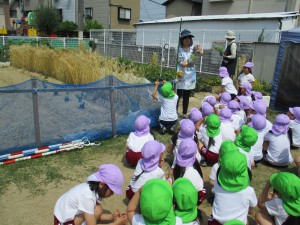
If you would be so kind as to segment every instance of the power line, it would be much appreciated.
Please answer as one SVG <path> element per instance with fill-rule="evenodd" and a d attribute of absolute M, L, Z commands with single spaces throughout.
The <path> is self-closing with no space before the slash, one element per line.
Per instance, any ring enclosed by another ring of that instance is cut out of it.
<path fill-rule="evenodd" d="M 162 6 L 162 4 L 152 0 L 146 0 L 152 2 L 161 6 Z"/>

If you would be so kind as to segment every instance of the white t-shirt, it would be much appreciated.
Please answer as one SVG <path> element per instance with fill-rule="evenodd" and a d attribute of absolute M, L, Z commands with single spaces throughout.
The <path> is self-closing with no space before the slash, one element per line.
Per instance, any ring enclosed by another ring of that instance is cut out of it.
<path fill-rule="evenodd" d="M 76 215 L 79 215 L 85 213 L 83 212 L 90 214 L 94 214 L 94 210 L 98 196 L 94 191 L 91 191 L 88 183 L 83 183 L 74 187 L 65 193 L 60 197 L 56 203 L 54 210 L 54 214 L 57 219 L 61 222 L 64 223 L 66 222 L 74 219 Z"/>
<path fill-rule="evenodd" d="M 215 181 L 213 191 L 215 194 L 215 198 L 213 204 L 212 210 L 213 218 L 223 224 L 230 220 L 236 219 L 241 221 L 246 224 L 247 222 L 247 218 L 249 207 L 255 207 L 257 204 L 257 198 L 255 192 L 253 188 L 249 186 L 245 189 L 239 192 L 230 192 L 225 190 L 219 185 L 217 181 Z"/>
<path fill-rule="evenodd" d="M 225 87 L 226 92 L 228 92 L 228 93 L 237 95 L 238 92 L 237 91 L 235 87 L 231 78 L 230 77 L 226 77 L 222 79 L 221 85 L 224 85 Z"/>
<path fill-rule="evenodd" d="M 265 203 L 268 213 L 272 216 L 274 216 L 275 222 L 276 225 L 282 225 L 286 220 L 289 216 L 289 214 L 284 210 L 282 200 L 281 198 L 274 198 L 266 202 Z"/>
<path fill-rule="evenodd" d="M 251 151 L 251 148 L 249 152 L 244 151 L 242 148 L 238 147 L 239 151 L 240 152 L 245 155 L 246 155 L 247 159 L 247 165 L 250 170 L 252 169 L 252 162 L 254 162 L 254 154 L 252 150 Z"/>
<path fill-rule="evenodd" d="M 256 143 L 251 147 L 251 151 L 253 152 L 254 156 L 254 160 L 257 161 L 261 160 L 263 157 L 262 149 L 263 145 L 264 137 L 266 133 L 264 130 L 257 130 L 258 138 Z"/>
<path fill-rule="evenodd" d="M 292 145 L 296 147 L 300 147 L 300 123 L 296 123 L 294 120 L 290 120 L 289 126 L 291 130 L 292 128 L 292 143 L 293 141 Z"/>
<path fill-rule="evenodd" d="M 272 128 L 273 124 L 268 120 L 266 118 L 266 126 L 263 130 L 264 133 L 268 133 L 271 129 L 272 131 Z"/>
<path fill-rule="evenodd" d="M 146 224 L 142 215 L 140 214 L 134 214 L 133 218 L 132 219 L 132 225 L 146 225 Z M 182 219 L 176 216 L 176 221 L 175 225 L 183 225 L 182 220 Z"/>
<path fill-rule="evenodd" d="M 197 170 L 192 167 L 187 167 L 185 173 L 183 177 L 184 177 L 190 180 L 198 192 L 203 190 L 204 184 L 203 185 L 203 180 Z"/>
<path fill-rule="evenodd" d="M 246 75 L 247 74 L 241 73 L 238 78 L 238 79 L 241 83 L 241 85 L 242 85 L 247 82 L 248 82 L 252 83 L 254 80 L 255 82 L 255 80 L 254 76 L 250 73 Z"/>
<path fill-rule="evenodd" d="M 211 169 L 211 171 L 209 175 L 209 177 L 210 179 L 215 181 L 216 183 L 217 181 L 216 182 L 217 177 L 217 171 L 219 167 L 219 164 L 217 163 L 215 163 Z"/>
<path fill-rule="evenodd" d="M 232 114 L 232 117 L 230 117 L 234 120 L 232 122 L 235 130 L 241 129 L 242 125 L 245 123 L 244 118 L 245 113 L 243 110 L 244 114 L 243 116 L 241 113 L 236 114 Z M 240 110 L 239 112 L 241 112 Z"/>
<path fill-rule="evenodd" d="M 284 134 L 277 136 L 269 132 L 264 136 L 264 141 L 269 141 L 269 145 L 267 150 L 268 154 L 266 156 L 267 159 L 271 164 L 279 166 L 287 166 L 293 162 L 293 158 L 290 152 L 290 142 L 288 137 L 287 134 Z"/>
<path fill-rule="evenodd" d="M 150 133 L 144 136 L 137 136 L 133 133 L 135 132 L 131 132 L 127 140 L 128 148 L 132 150 L 134 152 L 141 152 L 141 150 L 145 143 L 149 141 L 154 140 L 154 138 L 152 134 Z"/>
<path fill-rule="evenodd" d="M 211 145 L 209 149 L 208 150 L 214 153 L 219 154 L 219 150 L 223 140 L 222 141 L 222 136 L 221 131 L 218 135 L 213 138 L 215 142 L 215 145 Z M 198 139 L 203 143 L 206 148 L 208 147 L 209 138 L 206 133 L 206 125 L 202 125 L 200 128 Z"/>
<path fill-rule="evenodd" d="M 228 140 L 234 141 L 236 137 L 235 133 L 235 129 L 233 123 L 229 121 L 225 121 L 227 122 L 221 122 L 221 126 L 220 126 L 222 137 L 222 139 L 223 141 Z"/>
<path fill-rule="evenodd" d="M 133 192 L 137 192 L 147 181 L 151 179 L 158 178 L 165 180 L 165 178 L 164 171 L 159 167 L 158 167 L 154 170 L 150 172 L 143 172 L 142 168 L 141 167 L 141 163 L 142 159 L 141 158 L 138 162 L 134 172 L 134 174 L 130 182 L 130 185 Z M 132 179 L 137 176 L 140 175 L 140 177 L 135 181 Z"/>
<path fill-rule="evenodd" d="M 169 99 L 170 98 L 165 98 L 159 94 L 158 95 L 158 100 L 161 104 L 161 112 L 159 118 L 160 120 L 167 121 L 174 121 L 178 119 L 177 110 L 176 108 L 178 99 L 178 95 L 174 94 L 176 95 L 174 97 Z"/>

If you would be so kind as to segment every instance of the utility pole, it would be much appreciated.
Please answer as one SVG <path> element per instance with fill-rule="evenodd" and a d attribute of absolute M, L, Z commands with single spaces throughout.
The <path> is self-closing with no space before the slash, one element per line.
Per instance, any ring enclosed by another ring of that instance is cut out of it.
<path fill-rule="evenodd" d="M 5 20 L 5 27 L 7 31 L 11 29 L 10 20 L 10 15 L 9 4 L 9 0 L 4 0 L 3 3 L 3 8 Z"/>
<path fill-rule="evenodd" d="M 83 37 L 83 28 L 84 12 L 84 0 L 77 0 L 78 6 L 78 38 L 82 39 Z"/>

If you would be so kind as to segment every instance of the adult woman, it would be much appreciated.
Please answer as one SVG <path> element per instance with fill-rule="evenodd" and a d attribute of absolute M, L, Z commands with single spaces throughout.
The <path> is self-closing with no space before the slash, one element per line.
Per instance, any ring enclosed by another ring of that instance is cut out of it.
<path fill-rule="evenodd" d="M 235 35 L 233 31 L 228 31 L 225 37 L 228 43 L 228 44 L 224 52 L 220 54 L 223 56 L 222 64 L 221 65 L 222 67 L 226 67 L 231 78 L 235 75 L 235 72 L 237 60 L 237 45 L 235 41 Z"/>
<path fill-rule="evenodd" d="M 178 76 L 177 91 L 178 98 L 177 107 L 178 111 L 179 102 L 182 96 L 183 100 L 183 109 L 182 113 L 184 118 L 187 118 L 187 112 L 189 103 L 189 99 L 191 90 L 195 89 L 196 85 L 196 81 L 195 60 L 195 54 L 201 54 L 201 49 L 199 45 L 193 45 L 193 39 L 192 41 L 193 36 L 190 31 L 185 29 L 181 32 L 180 37 L 180 44 L 178 56 L 178 61 L 177 72 L 179 75 L 181 71 L 182 76 Z"/>

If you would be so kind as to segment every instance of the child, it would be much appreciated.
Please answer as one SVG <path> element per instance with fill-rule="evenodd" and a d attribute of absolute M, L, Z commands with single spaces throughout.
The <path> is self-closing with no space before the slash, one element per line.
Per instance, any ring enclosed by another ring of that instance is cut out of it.
<path fill-rule="evenodd" d="M 260 100 L 264 100 L 263 99 L 261 92 L 253 91 L 252 92 L 252 101 Z"/>
<path fill-rule="evenodd" d="M 289 108 L 287 115 L 290 119 L 289 128 L 289 133 L 291 144 L 291 146 L 295 148 L 299 148 L 300 146 L 300 107 L 296 107 L 292 108 Z"/>
<path fill-rule="evenodd" d="M 249 169 L 251 170 L 252 166 L 254 166 L 254 154 L 252 150 L 251 152 L 251 147 L 255 144 L 258 138 L 258 134 L 257 134 L 256 130 L 248 126 L 244 125 L 241 131 L 236 138 L 235 142 L 234 142 L 239 149 L 240 152 L 246 155 L 247 159 L 247 164 Z"/>
<path fill-rule="evenodd" d="M 251 113 L 252 114 L 258 114 L 264 116 L 266 119 L 266 112 L 267 110 L 265 102 L 262 100 L 256 100 L 256 102 L 255 100 L 251 106 L 250 106 L 252 110 Z M 269 132 L 272 128 L 272 124 L 267 118 L 266 121 L 266 125 L 264 129 L 264 133 L 265 133 Z"/>
<path fill-rule="evenodd" d="M 203 118 L 207 116 L 209 116 L 209 115 L 214 113 L 214 109 L 209 103 L 205 102 L 202 104 L 201 110 Z"/>
<path fill-rule="evenodd" d="M 231 117 L 233 121 L 232 122 L 235 130 L 237 130 L 241 129 L 241 128 L 244 123 L 245 116 L 245 112 L 243 111 L 244 110 L 240 111 L 239 104 L 236 100 L 231 100 L 228 104 L 228 108 L 230 109 L 232 113 L 232 117 Z"/>
<path fill-rule="evenodd" d="M 125 156 L 127 161 L 130 166 L 135 167 L 138 161 L 138 160 L 142 158 L 142 155 L 141 150 L 144 144 L 149 141 L 154 140 L 153 136 L 150 132 L 150 119 L 143 115 L 140 115 L 136 120 L 134 125 L 135 127 L 135 132 L 131 132 L 126 142 L 126 148 L 127 150 Z"/>
<path fill-rule="evenodd" d="M 55 204 L 54 213 L 54 225 L 65 224 L 81 224 L 84 222 L 88 225 L 94 225 L 98 220 L 115 221 L 109 224 L 126 224 L 127 218 L 124 214 L 120 214 L 117 209 L 113 214 L 104 214 L 103 211 L 101 202 L 102 198 L 107 198 L 113 195 L 113 193 L 120 195 L 122 194 L 122 186 L 124 182 L 124 178 L 122 172 L 116 165 L 110 164 L 103 164 L 96 173 L 94 173 L 87 178 L 87 182 L 77 185 L 62 195 Z"/>
<path fill-rule="evenodd" d="M 201 218 L 201 214 L 200 210 L 197 209 L 197 191 L 191 182 L 191 181 L 185 178 L 179 178 L 174 182 L 173 189 L 174 197 L 174 201 L 175 209 L 174 207 L 175 215 L 181 218 L 183 223 L 183 225 L 200 225 Z"/>
<path fill-rule="evenodd" d="M 154 89 L 152 95 L 153 98 L 158 100 L 161 104 L 161 112 L 159 117 L 160 133 L 161 135 L 165 134 L 166 130 L 171 133 L 174 133 L 174 127 L 177 122 L 178 118 L 176 106 L 178 100 L 178 96 L 173 92 L 172 88 L 172 84 L 169 82 L 164 81 L 164 83 L 162 87 L 161 88 L 161 94 L 157 94 L 158 87 L 159 83 L 160 82 L 156 80 Z"/>
<path fill-rule="evenodd" d="M 220 130 L 220 126 L 221 122 L 218 116 L 214 114 L 211 114 L 206 118 L 204 123 L 200 128 L 198 139 L 199 139 L 199 143 L 200 153 L 203 157 L 204 158 L 201 162 L 201 165 L 207 166 L 207 163 L 213 164 L 217 162 L 218 160 L 219 155 L 219 151 L 222 141 L 222 135 Z"/>
<path fill-rule="evenodd" d="M 257 200 L 255 192 L 253 188 L 249 186 L 250 182 L 250 178 L 248 173 L 246 156 L 238 151 L 231 151 L 224 154 L 221 159 L 220 163 L 220 167 L 217 173 L 217 182 L 214 182 L 214 186 L 213 191 L 215 194 L 215 196 L 212 208 L 212 217 L 208 221 L 208 225 L 220 225 L 230 220 L 235 219 L 239 220 L 246 224 L 248 212 L 251 214 L 253 210 L 257 203 Z"/>
<path fill-rule="evenodd" d="M 164 172 L 159 166 L 160 162 L 162 159 L 162 153 L 163 153 L 165 149 L 165 145 L 162 144 L 155 140 L 147 142 L 147 143 L 143 146 L 142 151 L 143 158 L 138 161 L 137 165 L 132 178 L 131 177 L 130 185 L 127 187 L 126 191 L 126 195 L 129 200 L 133 197 L 134 193 L 135 193 L 149 180 L 155 178 L 157 178 L 165 180 L 165 177 Z"/>
<path fill-rule="evenodd" d="M 128 219 L 131 225 L 147 225 L 151 224 L 172 225 L 182 225 L 182 221 L 180 217 L 175 216 L 173 208 L 173 192 L 171 187 L 169 183 L 163 180 L 159 179 L 153 179 L 146 182 L 142 189 L 137 192 L 130 201 L 127 208 L 127 213 Z"/>
<path fill-rule="evenodd" d="M 274 121 L 272 128 L 272 130 L 267 133 L 264 137 L 264 142 L 263 147 L 264 153 L 265 155 L 264 160 L 272 165 L 284 167 L 290 165 L 293 161 L 292 154 L 291 156 L 290 149 L 290 143 L 287 134 L 289 128 L 289 124 L 290 120 L 287 115 L 282 114 L 278 114 L 280 115 L 277 115 Z"/>
<path fill-rule="evenodd" d="M 258 224 L 263 225 L 268 224 L 277 225 L 284 225 L 282 224 L 291 225 L 299 225 L 300 219 L 300 193 L 299 189 L 300 185 L 300 179 L 296 175 L 286 172 L 274 173 L 269 179 L 268 179 L 264 188 L 260 196 L 259 195 L 258 206 L 260 211 L 256 213 L 255 219 Z M 271 187 L 273 187 L 273 192 L 270 197 L 268 192 Z M 294 222 L 288 222 L 289 217 L 294 217 Z"/>
<path fill-rule="evenodd" d="M 235 129 L 233 124 L 232 121 L 233 121 L 232 116 L 231 110 L 228 108 L 224 108 L 220 110 L 220 117 L 221 123 L 220 127 L 222 136 L 222 140 L 229 140 L 234 141 L 236 137 L 235 133 Z"/>
<path fill-rule="evenodd" d="M 263 156 L 262 146 L 263 146 L 264 137 L 267 132 L 265 131 L 266 123 L 266 119 L 264 116 L 257 114 L 251 116 L 251 121 L 248 125 L 256 130 L 258 137 L 257 141 L 256 142 L 251 148 L 251 152 L 253 152 L 254 156 L 254 160 L 255 164 L 257 164 L 262 160 Z"/>
<path fill-rule="evenodd" d="M 229 76 L 229 74 L 226 67 L 220 67 L 219 70 L 219 77 L 222 78 L 221 87 L 221 93 L 226 92 L 228 92 L 231 96 L 231 100 L 232 100 L 236 97 L 237 93 L 237 91 L 233 83 L 233 81 Z"/>
<path fill-rule="evenodd" d="M 204 102 L 205 102 L 209 103 L 213 108 L 216 103 L 216 98 L 213 96 L 207 96 L 202 100 L 201 105 L 201 107 Z"/>
<path fill-rule="evenodd" d="M 189 119 L 195 124 L 200 121 L 203 117 L 202 114 L 199 109 L 195 108 L 193 108 L 190 110 Z"/>
<path fill-rule="evenodd" d="M 238 86 L 242 86 L 244 83 L 248 82 L 252 84 L 255 80 L 254 76 L 250 73 L 252 73 L 252 69 L 254 68 L 254 64 L 251 62 L 246 62 L 243 66 L 243 73 L 239 75 L 238 80 Z"/>
<path fill-rule="evenodd" d="M 176 162 L 175 167 L 173 172 L 174 176 L 175 181 L 176 180 L 181 177 L 184 177 L 190 180 L 198 192 L 198 204 L 199 204 L 204 201 L 206 194 L 206 192 L 204 188 L 203 178 L 203 174 L 200 166 L 197 160 L 196 159 L 196 154 L 198 149 L 196 143 L 191 139 L 186 139 L 181 142 L 181 143 L 179 147 L 177 156 L 176 157 Z"/>
<path fill-rule="evenodd" d="M 252 87 L 251 83 L 247 82 L 244 83 L 244 84 L 240 86 L 240 95 L 245 97 L 245 98 L 251 102 L 252 102 L 252 96 L 251 98 L 252 92 Z"/>
<path fill-rule="evenodd" d="M 239 102 L 239 106 L 241 110 L 238 113 L 242 116 L 244 117 L 244 123 L 246 123 L 248 115 L 249 116 L 251 112 L 251 108 L 252 102 L 248 100 L 250 99 L 245 98 L 245 96 L 237 96 L 237 98 Z"/>

